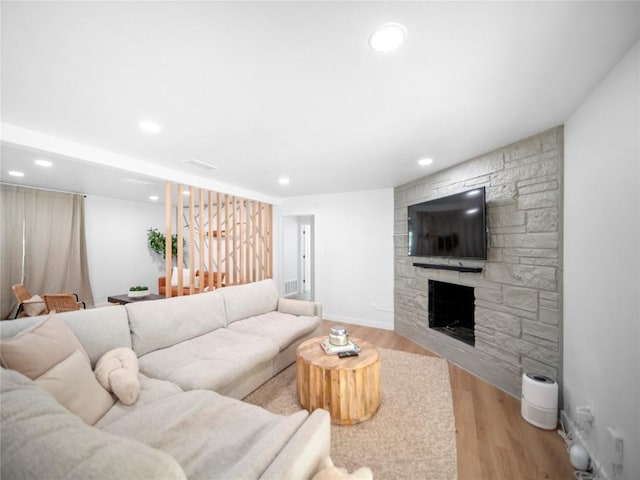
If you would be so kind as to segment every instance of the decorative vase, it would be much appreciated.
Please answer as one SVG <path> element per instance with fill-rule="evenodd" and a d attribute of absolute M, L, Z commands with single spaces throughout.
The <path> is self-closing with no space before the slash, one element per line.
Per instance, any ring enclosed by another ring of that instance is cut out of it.
<path fill-rule="evenodd" d="M 346 346 L 349 342 L 349 337 L 346 328 L 342 326 L 336 326 L 330 328 L 329 339 L 331 345 L 338 346 Z"/>

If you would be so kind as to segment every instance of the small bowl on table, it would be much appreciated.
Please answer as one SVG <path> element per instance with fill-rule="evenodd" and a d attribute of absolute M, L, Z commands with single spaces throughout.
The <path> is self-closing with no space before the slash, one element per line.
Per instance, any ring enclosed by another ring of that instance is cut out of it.
<path fill-rule="evenodd" d="M 144 290 L 130 290 L 128 293 L 128 297 L 131 298 L 142 298 L 148 296 L 150 292 L 149 291 L 148 289 Z"/>

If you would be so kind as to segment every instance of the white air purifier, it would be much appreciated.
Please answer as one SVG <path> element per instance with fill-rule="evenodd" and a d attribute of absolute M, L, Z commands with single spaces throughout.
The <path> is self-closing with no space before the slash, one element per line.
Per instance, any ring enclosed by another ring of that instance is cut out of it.
<path fill-rule="evenodd" d="M 557 428 L 558 385 L 554 380 L 543 375 L 530 373 L 524 373 L 522 381 L 521 415 L 526 421 L 535 426 L 541 428 L 551 430 Z"/>

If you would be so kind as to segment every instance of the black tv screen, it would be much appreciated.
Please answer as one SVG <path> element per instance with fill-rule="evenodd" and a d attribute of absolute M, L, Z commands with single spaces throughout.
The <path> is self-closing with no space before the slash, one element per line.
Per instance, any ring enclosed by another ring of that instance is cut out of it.
<path fill-rule="evenodd" d="M 408 220 L 409 256 L 421 256 L 478 259 L 486 259 L 486 225 L 485 202 L 485 188 L 481 187 L 472 190 L 408 206 Z"/>

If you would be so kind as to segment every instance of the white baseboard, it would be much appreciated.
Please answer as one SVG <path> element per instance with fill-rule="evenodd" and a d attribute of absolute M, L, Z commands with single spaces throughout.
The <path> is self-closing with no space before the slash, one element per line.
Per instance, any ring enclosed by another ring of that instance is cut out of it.
<path fill-rule="evenodd" d="M 602 463 L 596 457 L 586 438 L 588 434 L 581 429 L 578 425 L 568 414 L 565 410 L 560 410 L 560 419 L 568 433 L 570 433 L 573 438 L 573 444 L 578 443 L 586 450 L 590 458 L 590 464 L 595 474 L 598 474 L 598 479 L 607 480 L 613 480 L 609 473 L 603 467 Z"/>
<path fill-rule="evenodd" d="M 382 322 L 369 319 L 363 319 L 352 317 L 340 315 L 336 315 L 331 313 L 323 313 L 323 319 L 333 321 L 363 326 L 388 330 L 394 330 L 394 326 L 393 323 Z"/>

